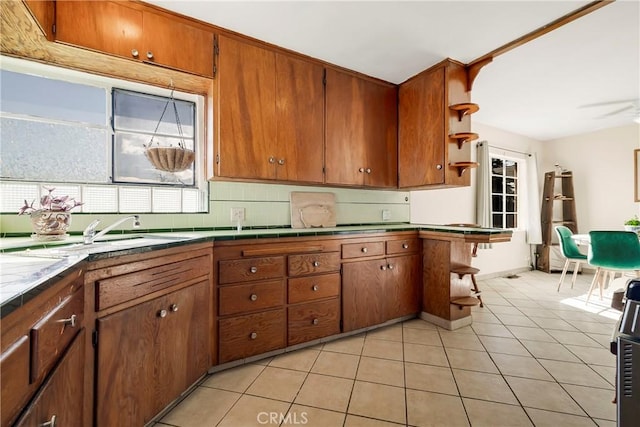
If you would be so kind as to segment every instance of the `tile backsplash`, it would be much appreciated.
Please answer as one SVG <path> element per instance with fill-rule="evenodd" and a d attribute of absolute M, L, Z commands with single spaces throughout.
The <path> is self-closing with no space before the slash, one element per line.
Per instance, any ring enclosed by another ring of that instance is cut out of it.
<path fill-rule="evenodd" d="M 209 183 L 209 213 L 173 214 L 140 214 L 143 229 L 193 229 L 227 227 L 233 227 L 237 224 L 231 220 L 231 208 L 245 208 L 245 216 L 244 227 L 280 226 L 291 226 L 289 194 L 293 191 L 332 192 L 336 197 L 336 220 L 338 225 L 347 224 L 363 224 L 387 222 L 410 222 L 410 193 L 401 191 L 356 189 L 346 188 L 283 185 L 277 184 L 229 182 L 216 181 Z M 30 233 L 31 229 L 29 216 L 3 213 L 0 217 L 0 229 L 1 233 Z M 103 222 L 98 228 L 109 225 L 124 214 L 74 214 L 69 232 L 79 233 L 94 219 L 99 218 Z M 383 222 L 382 215 L 383 210 L 389 210 L 389 218 Z M 131 224 L 125 224 L 124 229 L 128 229 Z"/>
<path fill-rule="evenodd" d="M 377 223 L 382 222 L 382 210 L 388 210 L 390 215 L 387 222 L 408 222 L 410 213 L 409 204 L 409 192 L 298 186 L 285 185 L 225 182 L 210 183 L 210 210 L 208 219 L 216 227 L 236 226 L 231 219 L 231 208 L 237 207 L 245 209 L 246 217 L 244 226 L 290 225 L 290 192 L 295 191 L 320 192 L 333 192 L 336 197 L 336 218 L 337 224 L 354 224 Z"/>

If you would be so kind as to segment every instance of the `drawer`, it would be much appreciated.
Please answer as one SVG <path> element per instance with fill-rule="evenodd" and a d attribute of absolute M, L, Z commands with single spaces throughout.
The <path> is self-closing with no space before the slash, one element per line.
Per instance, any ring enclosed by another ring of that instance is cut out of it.
<path fill-rule="evenodd" d="M 340 267 L 340 255 L 337 251 L 330 253 L 309 254 L 297 255 L 290 255 L 288 259 L 288 266 L 289 276 L 298 276 L 315 274 L 319 273 L 339 271 Z"/>
<path fill-rule="evenodd" d="M 255 355 L 285 347 L 286 322 L 285 311 L 283 309 L 223 319 L 219 320 L 219 362 L 223 363 Z"/>
<path fill-rule="evenodd" d="M 84 289 L 81 289 L 64 299 L 61 303 L 52 310 L 31 329 L 31 383 L 42 377 L 47 373 L 82 327 L 84 306 Z"/>
<path fill-rule="evenodd" d="M 232 260 L 223 260 L 219 262 L 219 284 L 235 283 L 240 282 L 280 278 L 284 277 L 285 271 L 284 256 L 277 256 L 273 257 L 267 257 Z"/>
<path fill-rule="evenodd" d="M 29 340 L 27 335 L 23 335 L 0 355 L 0 375 L 2 380 L 0 421 L 3 426 L 10 425 L 10 421 L 16 417 L 27 401 L 29 396 Z"/>
<path fill-rule="evenodd" d="M 102 310 L 156 291 L 165 289 L 211 274 L 210 256 L 202 256 L 185 260 L 159 265 L 155 267 L 103 279 L 96 282 L 96 310 Z"/>
<path fill-rule="evenodd" d="M 331 300 L 288 307 L 288 345 L 292 345 L 302 343 L 327 336 L 336 334 L 340 332 L 340 308 L 339 297 Z"/>
<path fill-rule="evenodd" d="M 419 239 L 403 239 L 401 240 L 391 240 L 386 242 L 386 254 L 391 255 L 396 254 L 413 253 L 419 251 Z"/>
<path fill-rule="evenodd" d="M 284 303 L 284 280 L 276 280 L 278 281 L 261 282 L 244 285 L 232 285 L 219 288 L 219 316 L 238 314 L 282 306 Z"/>
<path fill-rule="evenodd" d="M 291 278 L 288 281 L 288 303 L 292 304 L 311 301 L 315 300 L 339 295 L 340 287 L 340 273 L 334 273 L 309 277 Z"/>
<path fill-rule="evenodd" d="M 351 243 L 342 245 L 342 259 L 351 258 L 358 258 L 363 257 L 384 255 L 385 251 L 385 243 L 381 241 L 379 242 Z"/>

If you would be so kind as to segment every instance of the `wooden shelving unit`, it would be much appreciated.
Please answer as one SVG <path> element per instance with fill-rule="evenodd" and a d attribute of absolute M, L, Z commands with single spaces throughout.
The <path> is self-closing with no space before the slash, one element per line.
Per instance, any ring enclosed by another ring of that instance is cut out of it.
<path fill-rule="evenodd" d="M 537 254 L 538 252 L 537 269 L 549 273 L 553 271 L 551 267 L 551 247 L 559 245 L 553 241 L 555 235 L 554 226 L 559 225 L 563 225 L 567 227 L 575 233 L 578 232 L 573 183 L 573 176 L 571 171 L 563 171 L 562 173 L 550 172 L 545 173 L 541 213 L 542 244 L 538 245 Z M 554 217 L 554 213 L 558 214 L 561 211 L 561 216 Z M 560 190 L 560 193 L 556 193 L 556 189 Z"/>

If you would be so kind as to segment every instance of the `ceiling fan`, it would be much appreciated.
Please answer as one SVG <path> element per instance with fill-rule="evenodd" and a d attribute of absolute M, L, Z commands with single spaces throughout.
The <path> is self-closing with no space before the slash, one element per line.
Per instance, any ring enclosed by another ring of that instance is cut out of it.
<path fill-rule="evenodd" d="M 579 108 L 609 107 L 613 109 L 595 117 L 599 119 L 618 115 L 622 115 L 632 117 L 635 122 L 640 123 L 640 98 L 636 99 L 622 100 L 596 103 L 583 105 Z"/>

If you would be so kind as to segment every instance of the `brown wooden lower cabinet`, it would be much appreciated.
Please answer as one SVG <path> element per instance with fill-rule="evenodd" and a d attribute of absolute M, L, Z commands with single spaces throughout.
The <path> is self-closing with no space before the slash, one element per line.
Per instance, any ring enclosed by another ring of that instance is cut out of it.
<path fill-rule="evenodd" d="M 337 297 L 332 299 L 325 301 L 296 305 L 288 307 L 288 344 L 292 345 L 306 342 L 340 333 L 340 301 Z"/>
<path fill-rule="evenodd" d="M 342 304 L 343 333 L 379 324 L 389 320 L 408 315 L 417 313 L 421 307 L 418 298 L 419 293 L 421 266 L 419 254 L 405 256 L 393 257 L 347 263 L 343 264 Z"/>
<path fill-rule="evenodd" d="M 219 362 L 222 363 L 250 356 L 285 347 L 286 341 L 286 317 L 284 309 L 277 309 L 254 314 L 227 318 L 219 320 Z"/>
<path fill-rule="evenodd" d="M 33 427 L 45 425 L 79 427 L 83 424 L 82 410 L 83 406 L 84 371 L 82 368 L 85 356 L 84 348 L 85 332 L 84 327 L 75 337 L 56 367 L 52 370 L 48 378 L 14 427 Z"/>
<path fill-rule="evenodd" d="M 96 394 L 96 425 L 103 426 L 144 425 L 206 372 L 209 367 L 209 329 L 208 324 L 209 282 L 203 281 L 182 289 L 107 316 L 97 320 L 98 341 L 97 347 Z"/>
<path fill-rule="evenodd" d="M 343 333 L 382 323 L 385 317 L 385 283 L 386 263 L 384 259 L 377 259 L 343 264 L 342 301 Z"/>

